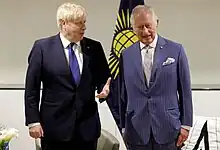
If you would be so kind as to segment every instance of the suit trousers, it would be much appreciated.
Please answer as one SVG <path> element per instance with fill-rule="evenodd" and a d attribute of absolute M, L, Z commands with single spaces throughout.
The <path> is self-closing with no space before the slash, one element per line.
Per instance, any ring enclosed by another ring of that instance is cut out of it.
<path fill-rule="evenodd" d="M 93 141 L 85 141 L 80 134 L 76 128 L 74 133 L 74 137 L 69 141 L 60 141 L 48 140 L 44 138 L 41 138 L 41 149 L 44 150 L 95 150 L 97 149 L 97 145 L 98 139 L 97 139 Z"/>
<path fill-rule="evenodd" d="M 97 141 L 85 141 L 79 138 L 74 139 L 70 141 L 60 142 L 62 141 L 51 141 L 45 140 L 43 137 L 41 140 L 41 149 L 44 150 L 96 150 L 97 148 Z"/>
<path fill-rule="evenodd" d="M 96 150 L 97 148 L 97 141 L 93 142 L 95 141 L 91 141 L 87 142 L 89 141 L 78 140 L 74 140 L 66 142 L 54 141 L 45 141 L 43 138 L 41 141 L 41 149 L 44 150 Z"/>
<path fill-rule="evenodd" d="M 127 149 L 128 150 L 181 150 L 181 148 L 176 146 L 176 141 L 174 141 L 170 143 L 162 144 L 158 144 L 155 140 L 152 133 L 152 129 L 151 132 L 151 133 L 149 141 L 147 145 L 133 145 L 129 143 L 126 143 Z"/>

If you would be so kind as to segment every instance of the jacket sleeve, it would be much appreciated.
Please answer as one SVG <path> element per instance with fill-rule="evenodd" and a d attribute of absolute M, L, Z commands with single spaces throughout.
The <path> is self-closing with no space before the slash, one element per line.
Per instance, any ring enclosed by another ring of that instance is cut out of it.
<path fill-rule="evenodd" d="M 108 65 L 103 48 L 100 42 L 97 42 L 96 49 L 96 54 L 94 59 L 96 65 L 95 69 L 96 75 L 96 85 L 97 91 L 99 94 L 102 90 L 107 81 L 110 76 L 109 66 Z M 102 102 L 106 100 L 106 98 L 104 99 L 99 99 L 99 102 Z"/>
<path fill-rule="evenodd" d="M 26 75 L 25 88 L 25 97 L 24 95 L 25 101 L 25 111 L 26 123 L 24 124 L 28 125 L 32 123 L 40 122 L 39 111 L 40 93 L 41 82 L 42 54 L 42 50 L 38 40 L 36 41 L 33 46 L 29 55 L 28 60 L 28 67 Z"/>
<path fill-rule="evenodd" d="M 184 49 L 181 44 L 180 47 L 180 51 L 178 61 L 178 92 L 179 96 L 180 114 L 180 120 L 182 125 L 185 126 L 192 126 L 193 122 L 193 115 L 192 96 L 191 87 L 190 72 L 187 57 L 184 51 Z"/>

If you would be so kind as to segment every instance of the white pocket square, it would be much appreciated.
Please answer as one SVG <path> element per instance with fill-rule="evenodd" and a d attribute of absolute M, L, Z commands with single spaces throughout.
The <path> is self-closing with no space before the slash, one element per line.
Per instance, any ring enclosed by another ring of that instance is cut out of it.
<path fill-rule="evenodd" d="M 166 61 L 163 62 L 162 66 L 168 65 L 174 63 L 175 61 L 175 59 L 170 57 L 168 57 Z"/>

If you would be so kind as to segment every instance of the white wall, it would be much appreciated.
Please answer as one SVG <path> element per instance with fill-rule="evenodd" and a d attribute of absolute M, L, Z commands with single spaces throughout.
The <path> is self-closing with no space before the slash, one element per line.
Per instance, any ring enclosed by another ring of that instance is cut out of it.
<path fill-rule="evenodd" d="M 220 54 L 218 47 L 218 36 L 220 32 L 219 28 L 220 24 L 220 19 L 219 15 L 220 11 L 220 0 L 160 0 L 146 0 L 146 4 L 151 4 L 155 9 L 160 19 L 159 32 L 162 35 L 182 43 L 186 49 L 190 64 L 193 84 L 220 84 L 220 71 L 218 58 Z M 35 39 L 57 33 L 56 20 L 56 8 L 66 0 L 6 0 L 0 0 L 0 18 L 2 18 L 0 26 L 0 36 L 1 40 L 0 47 L 0 83 L 11 84 L 23 84 L 27 61 L 27 56 L 32 45 Z M 73 2 L 83 5 L 87 10 L 89 15 L 88 18 L 86 35 L 101 41 L 104 47 L 107 57 L 110 50 L 118 7 L 120 0 L 74 0 Z"/>
<path fill-rule="evenodd" d="M 220 91 L 193 91 L 193 105 L 194 113 L 195 115 L 199 115 L 207 117 L 220 117 L 220 108 L 219 110 L 220 102 L 219 100 L 220 96 Z"/>

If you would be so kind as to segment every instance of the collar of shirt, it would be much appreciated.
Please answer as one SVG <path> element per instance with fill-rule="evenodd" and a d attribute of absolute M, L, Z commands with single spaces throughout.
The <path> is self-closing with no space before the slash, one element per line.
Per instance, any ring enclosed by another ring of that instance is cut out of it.
<path fill-rule="evenodd" d="M 73 47 L 73 51 L 75 52 L 79 66 L 80 70 L 80 73 L 82 73 L 83 63 L 83 56 L 80 44 L 80 41 L 76 43 Z M 68 62 L 68 66 L 69 64 L 69 51 L 67 47 L 68 47 L 71 42 L 67 39 L 60 33 L 60 37 L 64 50 L 67 62 Z"/>
<path fill-rule="evenodd" d="M 158 39 L 158 35 L 156 34 L 154 39 L 152 43 L 148 45 L 150 46 L 150 47 L 155 49 L 156 47 L 156 46 Z M 140 49 L 143 50 L 144 49 L 146 45 L 144 43 L 140 42 Z"/>
<path fill-rule="evenodd" d="M 66 38 L 64 37 L 62 33 L 60 33 L 60 38 L 64 48 L 67 48 L 71 42 Z M 79 41 L 76 43 L 77 47 L 80 47 L 80 41 Z"/>

